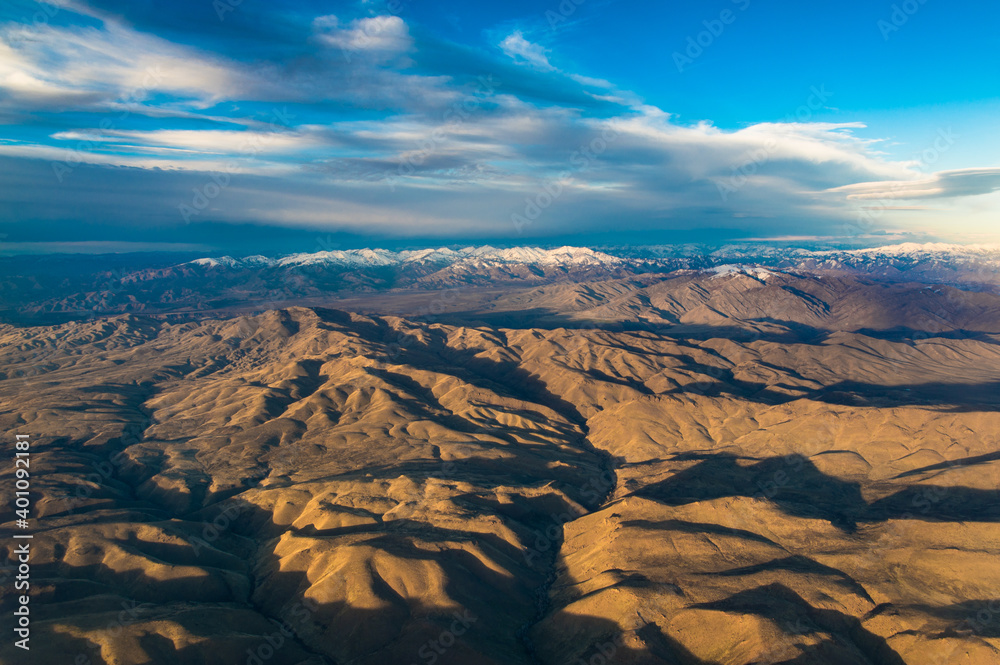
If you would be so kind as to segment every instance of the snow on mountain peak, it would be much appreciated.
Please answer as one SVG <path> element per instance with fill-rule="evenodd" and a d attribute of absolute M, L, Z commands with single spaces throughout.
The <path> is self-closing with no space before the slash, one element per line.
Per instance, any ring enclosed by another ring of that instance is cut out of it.
<path fill-rule="evenodd" d="M 212 268 L 221 266 L 228 267 L 236 267 L 241 262 L 229 256 L 223 256 L 218 258 L 202 258 L 191 261 L 188 263 Z"/>
<path fill-rule="evenodd" d="M 771 277 L 775 276 L 777 273 L 762 267 L 754 266 L 745 266 L 733 264 L 724 264 L 706 270 L 703 272 L 713 273 L 712 279 L 740 275 L 749 276 L 764 281 Z"/>
<path fill-rule="evenodd" d="M 909 242 L 900 244 L 839 252 L 835 250 L 824 253 L 841 253 L 857 255 L 879 255 L 899 257 L 912 257 L 934 255 L 942 257 L 965 256 L 1000 256 L 1000 245 L 979 244 L 969 245 L 963 245 L 943 243 L 918 243 Z"/>
<path fill-rule="evenodd" d="M 418 263 L 453 264 L 470 261 L 503 264 L 532 264 L 565 266 L 578 265 L 620 264 L 626 260 L 587 248 L 566 246 L 550 250 L 534 247 L 498 248 L 488 245 L 458 249 L 444 248 L 395 251 L 373 248 L 322 251 L 311 253 L 297 253 L 274 260 L 259 255 L 236 260 L 230 257 L 196 259 L 190 263 L 207 267 L 239 267 L 327 265 L 350 267 L 371 267 Z"/>
<path fill-rule="evenodd" d="M 275 259 L 257 255 L 236 259 L 228 256 L 196 259 L 188 264 L 211 269 L 252 269 L 312 266 L 344 270 L 389 267 L 421 266 L 432 271 L 446 270 L 454 275 L 496 270 L 508 272 L 518 266 L 552 269 L 626 269 L 630 266 L 641 272 L 650 269 L 706 268 L 717 277 L 743 274 L 762 281 L 777 274 L 762 266 L 813 271 L 844 270 L 897 276 L 917 268 L 924 277 L 947 282 L 975 273 L 977 281 L 994 281 L 991 276 L 1000 273 L 1000 245 L 960 245 L 941 243 L 904 243 L 873 248 L 808 250 L 774 246 L 769 244 L 736 244 L 716 249 L 681 247 L 683 256 L 662 247 L 644 248 L 617 248 L 615 255 L 585 247 L 563 246 L 552 249 L 530 246 L 500 248 L 489 245 L 471 246 L 455 249 L 446 247 L 396 251 L 374 248 L 336 250 L 294 254 Z"/>

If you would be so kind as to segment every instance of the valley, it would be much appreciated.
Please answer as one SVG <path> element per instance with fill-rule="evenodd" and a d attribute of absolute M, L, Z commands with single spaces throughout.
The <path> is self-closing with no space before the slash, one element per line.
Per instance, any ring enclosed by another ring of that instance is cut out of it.
<path fill-rule="evenodd" d="M 511 663 L 993 663 L 1000 651 L 1000 522 L 997 388 L 1000 384 L 1000 299 L 983 291 L 739 272 L 558 284 L 492 296 L 480 310 L 408 317 L 293 306 L 253 316 L 182 318 L 128 314 L 53 326 L 0 328 L 0 422 L 8 436 L 31 435 L 35 502 L 32 609 L 35 657 L 58 663 L 77 653 L 92 663 Z M 539 327 L 519 318 L 524 311 L 548 311 Z M 3 644 L 0 661 L 18 662 L 12 646 Z M 9 507 L 10 468 L 0 478 Z"/>

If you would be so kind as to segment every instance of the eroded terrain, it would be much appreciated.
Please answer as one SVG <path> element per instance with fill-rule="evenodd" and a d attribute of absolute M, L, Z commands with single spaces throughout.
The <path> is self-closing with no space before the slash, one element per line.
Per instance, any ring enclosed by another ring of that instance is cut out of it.
<path fill-rule="evenodd" d="M 994 296 L 921 289 L 891 295 L 898 309 L 887 311 L 883 292 L 863 284 L 767 283 L 740 274 L 662 291 L 623 289 L 617 281 L 560 294 L 542 290 L 523 306 L 559 310 L 567 320 L 640 321 L 667 329 L 504 326 L 495 311 L 487 323 L 449 324 L 294 307 L 251 317 L 178 322 L 130 315 L 50 327 L 0 327 L 0 417 L 7 447 L 17 433 L 31 435 L 34 509 L 32 662 L 153 663 L 246 663 L 253 653 L 267 663 L 546 663 L 719 663 L 994 663 L 1000 660 L 1000 410 L 1000 309 Z M 3 506 L 10 506 L 10 468 L 2 469 Z M 16 664 L 21 656 L 4 640 L 0 660 Z M 1 609 L 6 616 L 13 600 L 5 582 Z"/>

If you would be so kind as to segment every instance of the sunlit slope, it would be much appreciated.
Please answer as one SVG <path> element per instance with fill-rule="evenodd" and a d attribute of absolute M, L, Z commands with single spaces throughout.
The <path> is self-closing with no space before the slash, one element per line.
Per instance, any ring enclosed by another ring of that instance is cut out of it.
<path fill-rule="evenodd" d="M 44 663 L 82 655 L 108 663 L 239 662 L 270 647 L 269 663 L 412 663 L 434 655 L 439 663 L 576 663 L 601 653 L 612 662 L 715 663 L 994 663 L 999 653 L 1000 560 L 997 387 L 1000 383 L 1000 349 L 987 334 L 951 338 L 927 334 L 897 342 L 848 331 L 797 339 L 752 336 L 740 341 L 636 331 L 454 326 L 293 307 L 255 317 L 182 323 L 132 317 L 46 328 L 0 328 L 0 421 L 7 433 L 33 436 L 33 488 L 37 491 L 33 570 L 33 648 Z M 0 659 L 13 663 L 21 655 L 4 643 Z"/>

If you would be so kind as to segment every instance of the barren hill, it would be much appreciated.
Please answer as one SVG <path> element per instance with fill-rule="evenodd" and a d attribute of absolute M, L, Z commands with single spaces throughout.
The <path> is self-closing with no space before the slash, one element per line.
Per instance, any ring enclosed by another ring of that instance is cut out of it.
<path fill-rule="evenodd" d="M 146 663 L 521 663 L 882 664 L 995 663 L 1000 657 L 1000 411 L 1000 329 L 996 296 L 941 287 L 891 286 L 779 274 L 728 274 L 549 286 L 436 322 L 298 306 L 249 317 L 178 320 L 128 315 L 49 327 L 0 327 L 0 417 L 8 445 L 16 433 L 33 441 L 32 657 L 41 662 Z M 520 325 L 517 313 L 533 309 L 550 312 L 546 326 Z M 12 506 L 12 467 L 4 466 L 3 505 Z M 0 662 L 21 662 L 8 639 L 0 645 Z M 15 600 L 5 582 L 0 609 L 8 616 Z"/>

